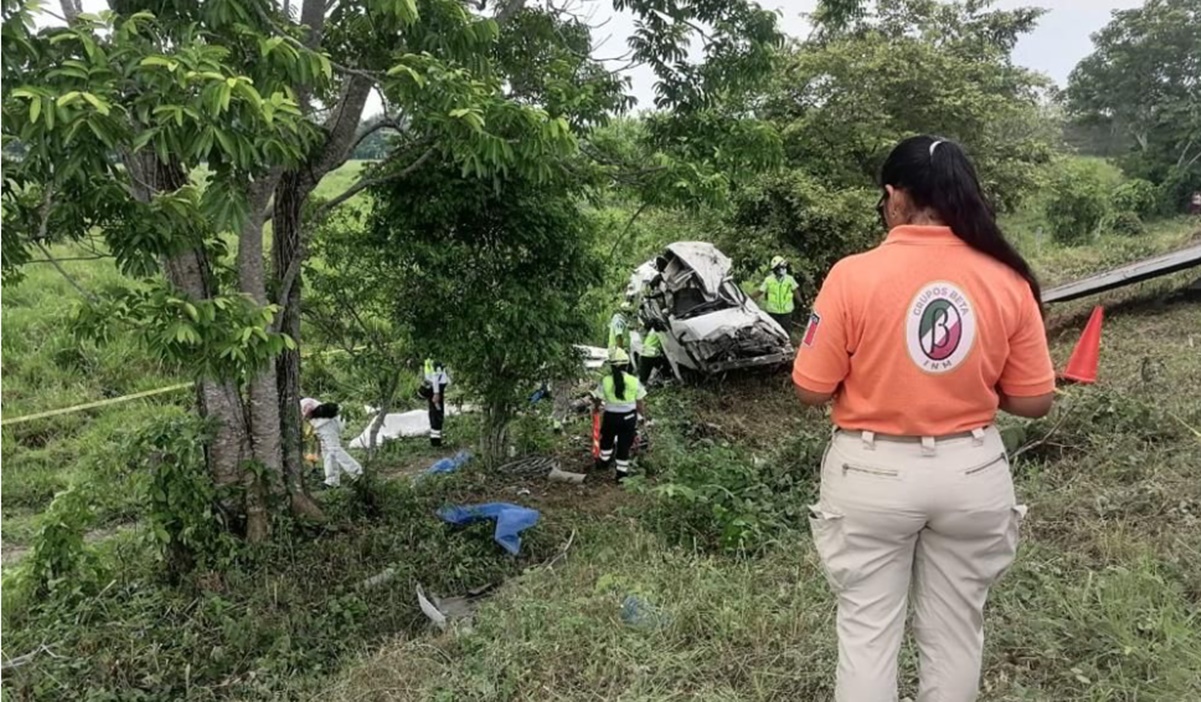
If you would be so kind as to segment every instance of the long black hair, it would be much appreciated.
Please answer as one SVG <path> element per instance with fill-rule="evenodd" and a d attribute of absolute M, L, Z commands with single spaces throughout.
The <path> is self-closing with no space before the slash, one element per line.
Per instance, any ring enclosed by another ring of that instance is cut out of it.
<path fill-rule="evenodd" d="M 881 176 L 881 186 L 889 185 L 905 191 L 917 207 L 931 209 L 951 228 L 954 234 L 972 248 L 1006 265 L 1026 280 L 1037 302 L 1041 303 L 1041 288 L 1030 266 L 1004 236 L 996 222 L 995 211 L 983 194 L 975 168 L 962 147 L 955 142 L 923 134 L 903 140 L 892 151 L 883 165 Z"/>
<path fill-rule="evenodd" d="M 611 363 L 611 370 L 613 381 L 615 396 L 624 400 L 625 392 L 625 370 L 627 363 L 624 362 L 620 363 Z"/>

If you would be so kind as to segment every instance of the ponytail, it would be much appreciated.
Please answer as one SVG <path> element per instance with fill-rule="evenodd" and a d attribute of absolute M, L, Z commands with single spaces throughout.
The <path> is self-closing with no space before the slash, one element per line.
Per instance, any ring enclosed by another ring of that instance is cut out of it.
<path fill-rule="evenodd" d="M 929 136 L 916 136 L 902 141 L 893 150 L 882 168 L 881 183 L 905 190 L 916 206 L 933 210 L 955 235 L 969 246 L 1009 267 L 1027 282 L 1037 303 L 1041 304 L 1041 287 L 1029 264 L 1006 239 L 996 222 L 995 211 L 983 194 L 975 168 L 965 152 L 957 143 Z"/>
<path fill-rule="evenodd" d="M 624 364 L 612 364 L 611 369 L 615 395 L 619 398 L 624 398 L 625 394 L 625 379 Z"/>

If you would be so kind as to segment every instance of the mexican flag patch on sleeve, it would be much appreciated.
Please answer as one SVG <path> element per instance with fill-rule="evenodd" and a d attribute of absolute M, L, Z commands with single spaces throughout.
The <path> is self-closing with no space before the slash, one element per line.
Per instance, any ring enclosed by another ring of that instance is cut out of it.
<path fill-rule="evenodd" d="M 810 316 L 802 341 L 803 346 L 812 346 L 821 320 L 820 316 L 814 311 Z"/>

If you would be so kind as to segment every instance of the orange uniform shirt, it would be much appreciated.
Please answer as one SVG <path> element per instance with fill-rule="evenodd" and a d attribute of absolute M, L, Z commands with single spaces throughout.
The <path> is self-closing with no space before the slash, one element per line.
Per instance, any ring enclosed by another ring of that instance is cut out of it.
<path fill-rule="evenodd" d="M 793 382 L 817 394 L 834 392 L 833 422 L 841 428 L 904 436 L 942 436 L 986 426 L 994 420 L 999 404 L 997 389 L 1012 397 L 1039 396 L 1054 391 L 1054 374 L 1039 306 L 1025 280 L 1007 266 L 965 245 L 948 227 L 904 226 L 895 228 L 878 248 L 839 260 L 824 281 L 794 363 Z"/>

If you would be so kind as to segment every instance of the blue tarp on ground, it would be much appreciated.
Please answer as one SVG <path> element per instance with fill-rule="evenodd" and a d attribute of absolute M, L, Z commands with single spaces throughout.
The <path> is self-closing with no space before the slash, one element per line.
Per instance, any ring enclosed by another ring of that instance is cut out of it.
<path fill-rule="evenodd" d="M 441 459 L 433 464 L 425 471 L 427 474 L 448 473 L 454 471 L 471 460 L 472 454 L 468 451 L 463 450 L 457 453 L 455 456 Z"/>
<path fill-rule="evenodd" d="M 444 507 L 437 512 L 438 516 L 445 521 L 457 525 L 464 525 L 483 520 L 496 520 L 494 538 L 508 553 L 516 555 L 520 547 L 520 532 L 536 524 L 541 514 L 536 510 L 507 503 L 485 503 L 477 505 Z"/>

